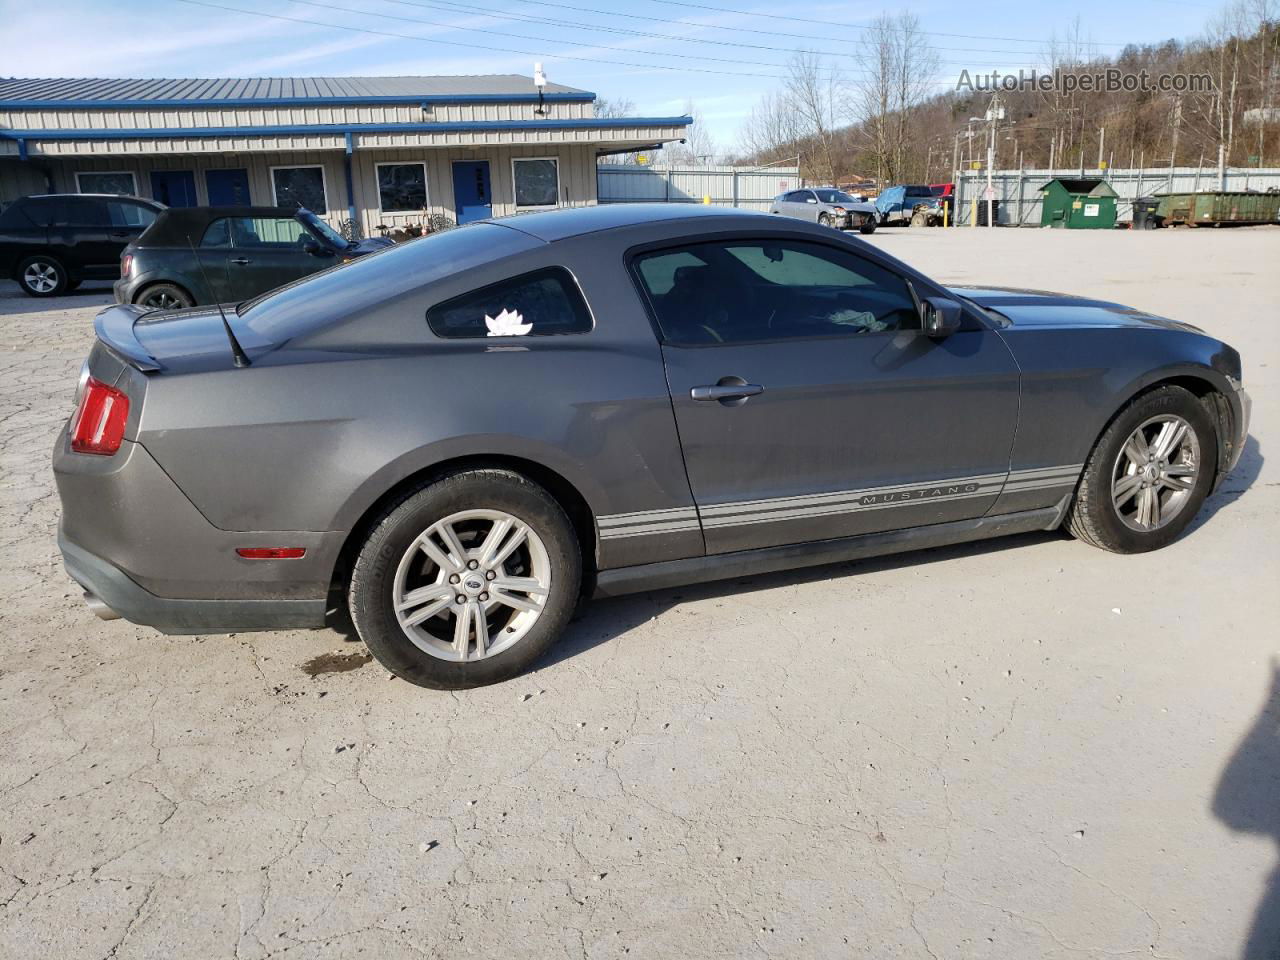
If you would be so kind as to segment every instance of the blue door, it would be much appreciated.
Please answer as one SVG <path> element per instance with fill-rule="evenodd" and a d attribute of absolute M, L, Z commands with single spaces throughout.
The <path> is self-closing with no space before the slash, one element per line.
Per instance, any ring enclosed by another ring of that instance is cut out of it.
<path fill-rule="evenodd" d="M 491 200 L 489 166 L 488 161 L 467 161 L 453 163 L 453 181 L 457 224 L 461 224 L 491 217 Z"/>
<path fill-rule="evenodd" d="M 249 183 L 246 169 L 222 169 L 206 171 L 206 182 L 209 207 L 243 206 L 250 205 Z"/>
<path fill-rule="evenodd" d="M 192 207 L 197 205 L 194 174 L 190 171 L 153 171 L 150 175 L 152 198 L 170 207 Z"/>

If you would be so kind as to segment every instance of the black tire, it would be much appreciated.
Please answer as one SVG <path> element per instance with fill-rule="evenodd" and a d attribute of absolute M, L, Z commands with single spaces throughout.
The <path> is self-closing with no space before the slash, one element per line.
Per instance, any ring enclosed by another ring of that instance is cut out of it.
<path fill-rule="evenodd" d="M 158 283 L 147 287 L 136 296 L 134 302 L 149 309 L 162 310 L 184 309 L 195 305 L 194 300 L 189 293 L 177 285 L 166 283 Z"/>
<path fill-rule="evenodd" d="M 863 222 L 859 228 L 859 232 L 864 235 L 869 235 L 874 233 L 877 225 L 874 219 L 868 218 Z"/>
<path fill-rule="evenodd" d="M 1161 548 L 1176 540 L 1192 521 L 1211 489 L 1216 475 L 1219 444 L 1215 420 L 1207 406 L 1189 391 L 1175 385 L 1165 385 L 1140 395 L 1117 414 L 1097 442 L 1086 464 L 1065 524 L 1074 537 L 1099 548 L 1118 553 L 1141 553 Z M 1185 503 L 1174 517 L 1163 526 L 1147 531 L 1136 530 L 1124 523 L 1112 501 L 1112 475 L 1125 444 L 1137 428 L 1150 419 L 1165 414 L 1180 416 L 1195 433 L 1200 453 L 1200 460 L 1194 482 Z"/>
<path fill-rule="evenodd" d="M 19 263 L 16 275 L 17 282 L 28 296 L 39 298 L 53 297 L 61 295 L 68 289 L 68 275 L 66 269 L 58 259 L 48 255 L 40 254 L 25 258 Z"/>
<path fill-rule="evenodd" d="M 830 227 L 832 223 L 831 217 L 825 213 L 820 213 L 817 221 L 819 225 L 823 226 Z"/>
<path fill-rule="evenodd" d="M 353 623 L 372 654 L 391 673 L 414 684 L 435 689 L 462 689 L 504 681 L 524 672 L 541 657 L 560 635 L 573 613 L 579 597 L 582 562 L 578 538 L 564 510 L 542 487 L 511 471 L 489 468 L 461 471 L 425 484 L 393 503 L 376 519 L 353 567 L 348 588 L 348 604 Z M 417 646 L 401 627 L 394 610 L 395 577 L 401 561 L 419 535 L 440 520 L 458 512 L 480 509 L 501 511 L 524 522 L 542 541 L 551 567 L 551 588 L 540 614 L 523 638 L 506 650 L 486 658 L 457 662 L 436 657 Z"/>

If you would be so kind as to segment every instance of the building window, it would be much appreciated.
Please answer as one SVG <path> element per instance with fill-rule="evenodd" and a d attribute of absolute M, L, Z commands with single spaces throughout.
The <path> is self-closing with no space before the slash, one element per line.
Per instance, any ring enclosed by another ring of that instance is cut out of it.
<path fill-rule="evenodd" d="M 419 212 L 427 207 L 426 169 L 424 163 L 379 163 L 377 169 L 380 209 L 383 213 L 396 212 Z"/>
<path fill-rule="evenodd" d="M 515 201 L 516 207 L 548 207 L 557 205 L 559 195 L 558 172 L 558 161 L 554 158 L 531 158 L 512 160 Z"/>
<path fill-rule="evenodd" d="M 320 165 L 313 166 L 275 167 L 271 168 L 274 199 L 274 205 L 291 209 L 299 207 L 303 207 L 317 214 L 326 214 L 327 210 L 324 171 Z"/>
<path fill-rule="evenodd" d="M 134 174 L 128 171 L 120 172 L 80 172 L 76 174 L 77 192 L 81 193 L 102 194 L 137 195 L 137 189 Z"/>
<path fill-rule="evenodd" d="M 591 314 L 572 276 L 563 268 L 551 267 L 492 284 L 433 306 L 427 312 L 428 325 L 437 336 L 447 338 L 475 338 L 582 333 L 593 329 Z"/>

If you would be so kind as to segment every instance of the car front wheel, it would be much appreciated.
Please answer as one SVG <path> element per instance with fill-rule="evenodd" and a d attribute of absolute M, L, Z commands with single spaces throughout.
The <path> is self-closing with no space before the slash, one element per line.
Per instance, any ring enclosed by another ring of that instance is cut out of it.
<path fill-rule="evenodd" d="M 859 228 L 859 232 L 864 235 L 868 235 L 875 232 L 877 224 L 874 217 L 868 216 L 863 221 Z"/>
<path fill-rule="evenodd" d="M 1093 545 L 1118 553 L 1139 553 L 1164 547 L 1177 538 L 1189 525 L 1211 489 L 1217 469 L 1218 436 L 1212 415 L 1197 397 L 1181 387 L 1165 385 L 1140 396 L 1121 411 L 1098 440 L 1085 468 L 1068 516 L 1068 527 L 1074 536 Z"/>
<path fill-rule="evenodd" d="M 35 297 L 50 297 L 59 295 L 66 291 L 68 284 L 68 276 L 66 270 L 58 260 L 48 256 L 39 255 L 30 257 L 20 263 L 17 273 L 18 282 L 27 295 Z"/>
<path fill-rule="evenodd" d="M 418 685 L 439 689 L 460 689 L 503 681 L 522 673 L 544 654 L 566 626 L 577 603 L 581 578 L 581 552 L 572 525 L 559 504 L 542 488 L 512 471 L 479 468 L 453 474 L 419 488 L 386 510 L 374 525 L 355 562 L 347 592 L 352 621 L 371 652 L 391 673 Z"/>

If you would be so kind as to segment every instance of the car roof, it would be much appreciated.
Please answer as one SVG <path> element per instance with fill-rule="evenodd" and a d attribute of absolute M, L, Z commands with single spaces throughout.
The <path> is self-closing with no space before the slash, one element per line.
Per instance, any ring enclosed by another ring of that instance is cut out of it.
<path fill-rule="evenodd" d="M 202 235 L 205 228 L 214 220 L 227 217 L 278 218 L 293 219 L 298 212 L 298 208 L 259 206 L 229 206 L 225 207 L 201 207 L 169 208 L 163 211 L 153 224 L 144 232 L 137 242 L 139 246 L 186 246 L 189 238 L 199 241 L 193 232 L 198 230 Z"/>
<path fill-rule="evenodd" d="M 758 226 L 760 218 L 770 219 L 767 212 L 692 203 L 620 203 L 562 209 L 551 211 L 521 214 L 495 219 L 491 222 L 523 232 L 546 242 L 552 242 L 586 234 L 659 222 L 690 221 L 714 221 L 715 227 L 730 228 L 738 225 L 746 227 Z"/>

